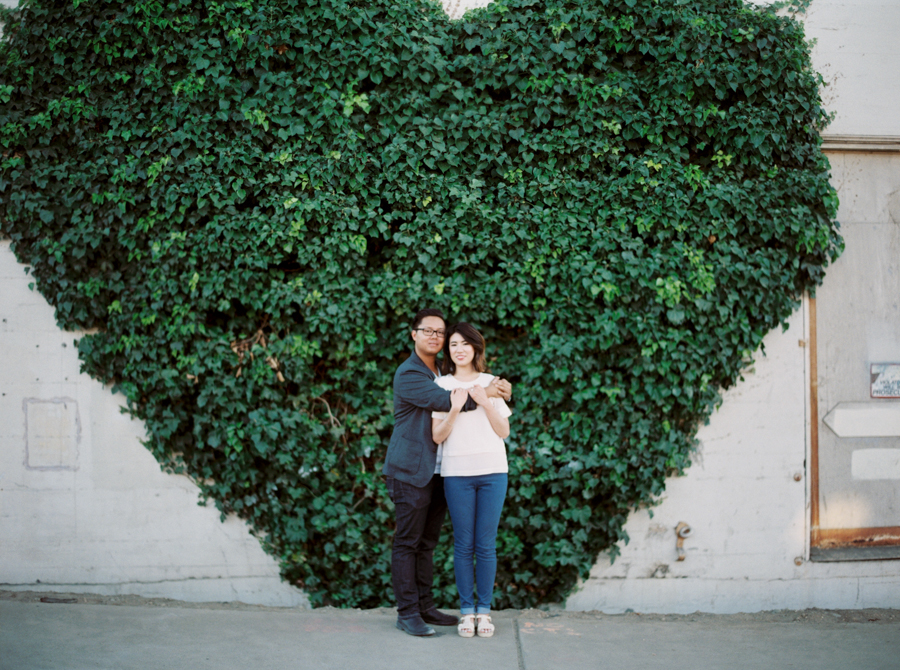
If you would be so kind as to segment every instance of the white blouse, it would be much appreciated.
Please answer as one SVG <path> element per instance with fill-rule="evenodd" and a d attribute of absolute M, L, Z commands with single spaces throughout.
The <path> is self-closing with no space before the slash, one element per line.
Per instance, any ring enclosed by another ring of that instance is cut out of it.
<path fill-rule="evenodd" d="M 440 473 L 443 477 L 454 476 L 470 476 L 508 472 L 505 442 L 494 431 L 484 408 L 479 406 L 476 410 L 458 413 L 450 434 L 442 444 Z M 477 384 L 487 388 L 494 376 L 482 372 L 475 381 L 462 382 L 450 375 L 443 376 L 435 382 L 447 391 L 459 388 L 470 388 Z M 501 416 L 505 418 L 511 416 L 511 411 L 502 398 L 489 398 Z M 432 418 L 444 419 L 448 412 L 432 412 Z"/>

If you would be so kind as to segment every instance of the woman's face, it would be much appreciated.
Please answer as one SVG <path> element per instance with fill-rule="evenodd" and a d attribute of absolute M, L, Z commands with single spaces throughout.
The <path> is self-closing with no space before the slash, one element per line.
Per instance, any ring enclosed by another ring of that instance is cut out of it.
<path fill-rule="evenodd" d="M 475 353 L 473 346 L 466 341 L 462 334 L 458 333 L 454 333 L 450 338 L 449 343 L 449 354 L 454 364 L 458 367 L 466 367 L 471 365 L 473 361 Z"/>

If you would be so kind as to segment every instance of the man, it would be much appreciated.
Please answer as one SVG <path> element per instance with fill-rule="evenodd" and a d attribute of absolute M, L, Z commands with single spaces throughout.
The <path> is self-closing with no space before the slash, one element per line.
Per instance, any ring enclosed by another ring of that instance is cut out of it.
<path fill-rule="evenodd" d="M 410 635 L 431 637 L 436 631 L 428 624 L 449 626 L 458 624 L 458 617 L 439 612 L 432 597 L 433 555 L 447 510 L 436 445 L 431 435 L 431 411 L 450 411 L 450 392 L 439 387 L 434 381 L 440 376 L 436 358 L 443 348 L 446 326 L 444 316 L 438 309 L 424 309 L 417 314 L 412 322 L 411 335 L 415 345 L 413 353 L 396 371 L 393 383 L 395 422 L 383 469 L 389 494 L 395 505 L 396 523 L 392 554 L 392 583 L 398 606 L 397 627 Z M 511 387 L 507 381 L 496 378 L 486 390 L 489 397 L 510 397 Z M 469 397 L 462 411 L 473 411 L 478 405 Z"/>

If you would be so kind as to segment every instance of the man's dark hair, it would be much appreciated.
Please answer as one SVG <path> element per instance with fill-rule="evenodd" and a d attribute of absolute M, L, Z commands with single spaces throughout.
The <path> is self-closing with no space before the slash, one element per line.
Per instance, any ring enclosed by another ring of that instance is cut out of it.
<path fill-rule="evenodd" d="M 415 315 L 411 326 L 411 330 L 416 330 L 420 325 L 423 319 L 427 317 L 436 317 L 441 318 L 444 322 L 446 328 L 446 319 L 441 310 L 433 308 L 428 308 L 420 311 Z"/>

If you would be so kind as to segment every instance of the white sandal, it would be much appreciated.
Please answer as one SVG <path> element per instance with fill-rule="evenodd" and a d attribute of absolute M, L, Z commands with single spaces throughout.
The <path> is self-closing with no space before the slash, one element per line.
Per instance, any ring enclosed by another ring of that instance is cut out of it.
<path fill-rule="evenodd" d="M 475 634 L 475 614 L 465 614 L 461 616 L 457 627 L 459 636 L 465 638 L 472 638 Z"/>
<path fill-rule="evenodd" d="M 494 633 L 495 627 L 492 623 L 491 618 L 489 614 L 476 614 L 477 624 L 477 636 L 486 638 L 491 637 Z"/>

